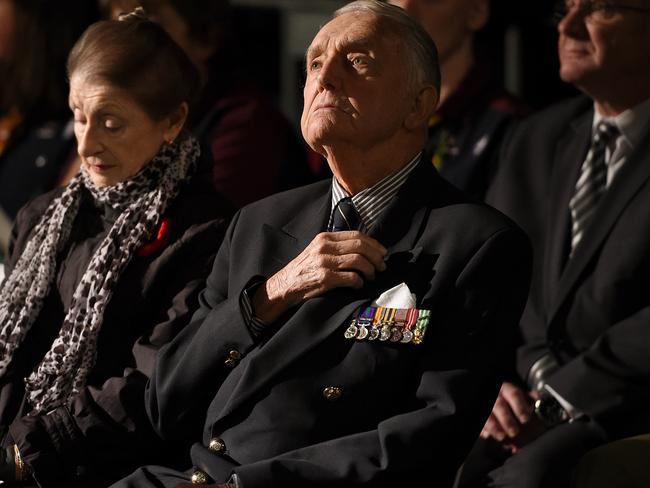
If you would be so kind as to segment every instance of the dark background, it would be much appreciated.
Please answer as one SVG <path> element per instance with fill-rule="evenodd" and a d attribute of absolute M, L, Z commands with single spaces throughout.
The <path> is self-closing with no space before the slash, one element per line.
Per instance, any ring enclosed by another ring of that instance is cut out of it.
<path fill-rule="evenodd" d="M 535 111 L 563 98 L 577 94 L 574 88 L 562 82 L 558 77 L 557 40 L 556 26 L 553 20 L 555 0 L 492 0 L 491 21 L 477 37 L 477 55 L 490 60 L 495 66 L 495 72 L 503 76 L 506 60 L 506 30 L 515 28 L 519 56 L 510 60 L 509 70 L 514 71 L 519 82 L 513 90 Z M 304 8 L 309 5 L 309 0 L 293 4 L 276 0 L 258 1 L 261 6 L 239 5 L 235 2 L 233 21 L 236 32 L 240 33 L 240 56 L 251 63 L 243 63 L 250 75 L 257 79 L 280 106 L 282 76 L 288 76 L 295 85 L 295 90 L 302 91 L 300 71 L 304 68 L 298 61 L 293 64 L 292 73 L 281 73 L 281 55 L 286 47 L 282 45 L 283 14 L 292 9 Z M 332 1 L 332 11 L 343 2 Z M 301 108 L 295 103 L 288 111 L 296 111 Z M 295 120 L 297 114 L 286 114 Z M 321 0 L 320 5 L 327 2 Z"/>

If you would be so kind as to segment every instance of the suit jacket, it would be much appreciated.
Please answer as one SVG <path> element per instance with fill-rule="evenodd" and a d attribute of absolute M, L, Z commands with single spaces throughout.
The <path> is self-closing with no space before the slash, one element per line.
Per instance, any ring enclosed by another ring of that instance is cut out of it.
<path fill-rule="evenodd" d="M 146 396 L 151 421 L 165 439 L 180 442 L 191 438 L 193 464 L 219 483 L 235 471 L 247 488 L 285 486 L 385 486 L 397 482 L 416 482 L 424 475 L 435 476 L 441 486 L 451 485 L 456 471 L 479 432 L 495 400 L 508 347 L 527 294 L 530 251 L 525 235 L 501 214 L 482 204 L 472 203 L 439 176 L 428 162 L 417 166 L 371 234 L 388 248 L 387 270 L 358 290 L 338 288 L 286 312 L 268 336 L 257 344 L 249 334 L 240 310 L 240 294 L 257 277 L 270 277 L 297 256 L 325 228 L 330 211 L 331 181 L 321 182 L 265 199 L 241 210 L 231 224 L 201 298 L 202 306 L 189 326 L 158 357 L 155 375 L 149 384 Z M 403 281 L 416 295 L 418 308 L 431 309 L 432 317 L 423 345 L 345 339 L 344 334 L 354 310 Z M 150 486 L 152 473 L 170 487 L 178 481 L 162 469 L 146 468 L 118 486 Z M 219 437 L 226 449 L 209 450 L 210 442 Z"/>
<path fill-rule="evenodd" d="M 562 366 L 547 382 L 574 406 L 600 423 L 611 436 L 650 430 L 650 385 L 650 234 L 646 227 L 650 219 L 650 138 L 646 138 L 636 147 L 612 182 L 601 201 L 593 219 L 573 257 L 568 260 L 571 221 L 568 205 L 590 142 L 594 103 L 584 96 L 546 110 L 515 128 L 504 148 L 495 182 L 488 194 L 488 201 L 510 216 L 529 233 L 533 242 L 535 259 L 531 293 L 520 324 L 524 341 L 518 355 L 518 372 L 523 380 L 534 362 L 549 351 L 558 358 Z"/>

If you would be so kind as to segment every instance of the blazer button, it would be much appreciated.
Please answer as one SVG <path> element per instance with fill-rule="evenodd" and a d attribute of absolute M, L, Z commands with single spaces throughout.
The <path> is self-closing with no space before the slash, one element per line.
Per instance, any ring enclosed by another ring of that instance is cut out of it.
<path fill-rule="evenodd" d="M 236 366 L 241 358 L 241 354 L 239 351 L 235 350 L 231 350 L 228 355 L 228 357 L 224 362 L 225 367 L 233 368 Z"/>
<path fill-rule="evenodd" d="M 334 386 L 328 386 L 326 387 L 325 387 L 322 393 L 324 398 L 330 401 L 334 401 L 340 398 L 342 394 L 342 390 L 338 387 Z"/>
<path fill-rule="evenodd" d="M 200 470 L 195 470 L 197 471 L 194 471 L 191 477 L 191 482 L 192 484 L 201 485 L 207 484 L 208 480 L 207 474 Z"/>
<path fill-rule="evenodd" d="M 216 453 L 221 453 L 225 452 L 226 448 L 226 446 L 224 442 L 221 438 L 216 437 L 211 439 L 208 448 L 212 451 Z"/>

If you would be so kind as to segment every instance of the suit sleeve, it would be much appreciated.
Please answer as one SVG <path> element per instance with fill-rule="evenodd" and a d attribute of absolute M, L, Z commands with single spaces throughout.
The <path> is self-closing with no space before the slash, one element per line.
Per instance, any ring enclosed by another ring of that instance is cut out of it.
<path fill-rule="evenodd" d="M 49 486 L 63 478 L 74 478 L 83 473 L 87 476 L 114 479 L 131 471 L 136 467 L 147 462 L 160 459 L 159 441 L 148 420 L 143 400 L 146 383 L 152 372 L 156 354 L 161 347 L 168 342 L 189 322 L 192 312 L 196 310 L 199 292 L 204 288 L 206 275 L 211 266 L 224 231 L 223 221 L 217 220 L 197 226 L 184 234 L 170 251 L 170 258 L 165 261 L 165 269 L 153 278 L 155 289 L 147 300 L 154 309 L 143 304 L 131 304 L 149 311 L 144 318 L 157 320 L 149 326 L 136 326 L 146 331 L 133 344 L 131 352 L 133 366 L 124 369 L 123 375 L 108 378 L 101 384 L 87 386 L 74 397 L 69 405 L 60 407 L 43 415 L 34 416 L 28 415 L 17 419 L 10 425 L 10 432 L 24 459 L 31 467 L 40 486 Z"/>
<path fill-rule="evenodd" d="M 511 364 L 514 347 L 512 341 L 528 290 L 530 267 L 530 250 L 526 238 L 518 231 L 508 229 L 495 234 L 476 250 L 457 277 L 440 327 L 426 339 L 419 361 L 412 407 L 379 422 L 375 429 L 335 438 L 256 462 L 234 468 L 243 488 L 325 486 L 392 486 L 415 483 L 434 474 L 440 486 L 451 486 L 456 472 L 479 433 L 492 407 L 501 383 L 504 368 Z M 425 296 L 423 307 L 429 305 Z"/>
<path fill-rule="evenodd" d="M 564 398 L 579 410 L 595 420 L 609 432 L 616 436 L 623 436 L 647 430 L 650 420 L 646 407 L 650 401 L 650 389 L 647 382 L 650 377 L 650 361 L 648 361 L 648 328 L 650 324 L 650 307 L 645 307 L 636 313 L 613 325 L 594 342 L 591 347 L 564 365 L 548 379 L 548 383 Z M 625 426 L 625 430 L 620 430 L 621 426 Z"/>
<path fill-rule="evenodd" d="M 200 308 L 194 315 L 190 324 L 167 346 L 160 352 L 155 371 L 146 391 L 146 404 L 150 420 L 161 437 L 177 441 L 200 438 L 207 408 L 222 382 L 240 358 L 256 345 L 245 324 L 239 303 L 239 293 L 229 295 L 229 260 L 232 237 L 239 219 L 239 212 L 233 219 L 216 258 L 205 289 L 199 298 Z M 220 327 L 213 327 L 216 322 Z"/>

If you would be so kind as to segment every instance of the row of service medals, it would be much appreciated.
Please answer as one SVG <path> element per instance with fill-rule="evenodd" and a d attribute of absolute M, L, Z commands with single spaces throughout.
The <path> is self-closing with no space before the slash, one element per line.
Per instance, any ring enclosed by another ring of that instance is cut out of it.
<path fill-rule="evenodd" d="M 367 340 L 371 341 L 375 340 L 406 343 L 412 343 L 418 345 L 422 343 L 429 323 L 430 310 L 412 308 L 408 309 L 402 309 L 370 306 L 360 308 L 354 313 L 350 323 L 344 334 L 345 339 Z"/>

